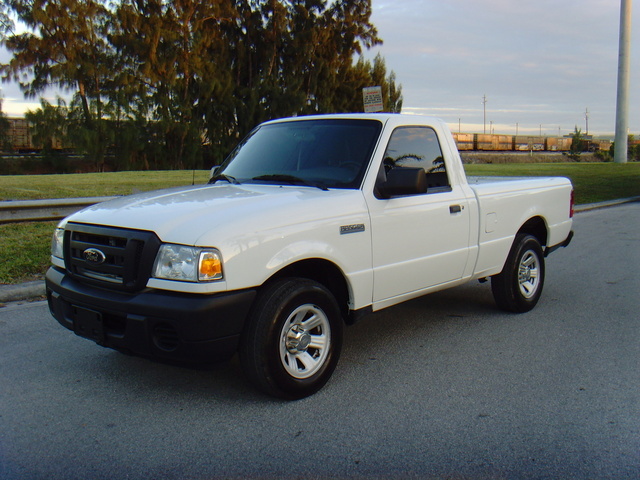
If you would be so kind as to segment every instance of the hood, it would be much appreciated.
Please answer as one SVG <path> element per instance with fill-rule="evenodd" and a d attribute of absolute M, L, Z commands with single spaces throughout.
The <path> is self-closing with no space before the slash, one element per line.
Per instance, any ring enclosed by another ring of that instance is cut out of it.
<path fill-rule="evenodd" d="M 206 245 L 218 236 L 214 232 L 220 232 L 222 236 L 244 235 L 252 231 L 262 231 L 281 228 L 296 223 L 333 218 L 362 211 L 363 199 L 359 190 L 324 190 L 308 187 L 269 185 L 238 185 L 216 184 L 201 186 L 183 187 L 143 193 L 119 198 L 91 206 L 68 217 L 67 221 L 151 231 L 156 233 L 161 241 L 189 245 Z"/>

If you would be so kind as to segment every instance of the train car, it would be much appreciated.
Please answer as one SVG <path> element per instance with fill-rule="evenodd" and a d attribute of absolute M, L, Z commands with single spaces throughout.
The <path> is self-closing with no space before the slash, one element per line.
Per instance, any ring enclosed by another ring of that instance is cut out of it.
<path fill-rule="evenodd" d="M 598 145 L 598 150 L 603 151 L 608 151 L 610 150 L 612 145 L 612 141 L 610 140 L 599 140 L 597 141 Z M 629 145 L 634 145 L 634 143 L 637 145 L 640 144 L 640 141 L 636 141 L 636 142 L 630 142 Z"/>
<path fill-rule="evenodd" d="M 532 149 L 534 151 L 543 151 L 547 150 L 546 145 L 546 137 L 538 136 L 533 136 L 535 137 L 530 137 L 531 141 Z"/>
<path fill-rule="evenodd" d="M 519 151 L 543 151 L 547 150 L 547 138 L 542 136 L 524 136 L 520 135 L 514 137 L 514 150 Z"/>
<path fill-rule="evenodd" d="M 514 137 L 514 150 L 519 151 L 531 151 L 530 137 L 526 136 L 519 135 Z"/>
<path fill-rule="evenodd" d="M 9 126 L 8 133 L 9 143 L 13 151 L 21 152 L 24 151 L 30 151 L 34 149 L 29 124 L 25 118 L 8 118 Z"/>
<path fill-rule="evenodd" d="M 509 135 L 489 134 L 477 134 L 478 139 L 477 142 L 477 150 L 503 151 L 513 151 L 513 137 Z"/>
<path fill-rule="evenodd" d="M 572 138 L 568 137 L 547 137 L 546 142 L 547 140 L 547 151 L 557 151 L 562 152 L 569 151 L 571 147 Z"/>
<path fill-rule="evenodd" d="M 475 134 L 461 133 L 453 133 L 453 136 L 459 151 L 473 151 L 476 149 L 475 142 Z"/>
<path fill-rule="evenodd" d="M 41 151 L 43 146 L 34 142 L 31 124 L 24 118 L 8 118 L 9 126 L 7 134 L 11 148 L 11 152 L 16 153 L 32 153 Z M 59 150 L 68 148 L 60 138 L 52 138 L 50 147 L 54 150 Z"/>

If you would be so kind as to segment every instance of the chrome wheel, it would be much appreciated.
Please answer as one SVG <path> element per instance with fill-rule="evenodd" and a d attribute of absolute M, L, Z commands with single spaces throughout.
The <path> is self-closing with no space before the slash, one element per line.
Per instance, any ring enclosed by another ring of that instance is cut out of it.
<path fill-rule="evenodd" d="M 264 392 L 281 398 L 298 399 L 312 395 L 325 385 L 331 376 L 339 360 L 343 335 L 343 321 L 340 310 L 334 296 L 324 285 L 309 279 L 297 277 L 287 277 L 269 283 L 262 288 L 254 304 L 242 337 L 239 350 L 241 363 L 248 379 Z"/>
<path fill-rule="evenodd" d="M 527 250 L 521 258 L 520 264 L 518 270 L 518 282 L 521 293 L 524 298 L 530 298 L 535 295 L 539 285 L 539 259 L 535 252 L 531 250 Z"/>
<path fill-rule="evenodd" d="M 293 377 L 299 379 L 305 379 L 311 377 L 322 367 L 327 358 L 330 347 L 331 332 L 329 320 L 324 311 L 314 304 L 306 304 L 298 307 L 291 313 L 283 325 L 280 336 L 280 359 L 285 370 Z"/>
<path fill-rule="evenodd" d="M 530 234 L 517 234 L 501 273 L 492 277 L 491 284 L 493 295 L 497 305 L 504 310 L 519 313 L 530 311 L 537 303 L 541 295 L 544 283 L 545 272 L 544 255 L 541 245 L 538 239 Z"/>

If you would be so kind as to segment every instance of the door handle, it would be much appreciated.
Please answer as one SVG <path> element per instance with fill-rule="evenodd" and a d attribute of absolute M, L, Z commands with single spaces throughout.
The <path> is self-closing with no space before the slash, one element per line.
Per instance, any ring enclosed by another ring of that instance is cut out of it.
<path fill-rule="evenodd" d="M 460 213 L 464 208 L 464 206 L 458 205 L 450 205 L 449 210 L 451 214 L 458 213 Z"/>

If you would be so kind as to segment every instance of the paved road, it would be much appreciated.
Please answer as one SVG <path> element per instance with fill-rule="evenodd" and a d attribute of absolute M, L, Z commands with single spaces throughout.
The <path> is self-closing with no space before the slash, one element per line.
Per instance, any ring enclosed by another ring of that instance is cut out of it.
<path fill-rule="evenodd" d="M 532 478 L 623 479 L 640 478 L 640 322 L 638 294 L 640 290 L 640 202 L 577 215 L 575 243 L 549 257 L 547 281 L 541 303 L 534 311 L 517 316 L 495 310 L 488 285 L 473 284 L 419 299 L 374 315 L 347 330 L 344 355 L 331 382 L 314 397 L 287 404 L 257 394 L 243 381 L 237 361 L 207 369 L 189 370 L 129 357 L 101 348 L 57 326 L 42 302 L 0 309 L 0 477 L 4 479 L 109 479 L 316 478 L 400 478 L 507 479 Z"/>

